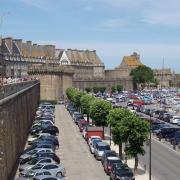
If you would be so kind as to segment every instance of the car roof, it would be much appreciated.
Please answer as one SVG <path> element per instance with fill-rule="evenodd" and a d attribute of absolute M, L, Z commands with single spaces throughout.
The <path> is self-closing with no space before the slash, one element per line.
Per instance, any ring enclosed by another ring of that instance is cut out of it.
<path fill-rule="evenodd" d="M 100 146 L 109 146 L 107 143 L 103 142 L 97 142 L 97 145 Z"/>
<path fill-rule="evenodd" d="M 119 157 L 107 157 L 108 160 L 120 160 Z"/>

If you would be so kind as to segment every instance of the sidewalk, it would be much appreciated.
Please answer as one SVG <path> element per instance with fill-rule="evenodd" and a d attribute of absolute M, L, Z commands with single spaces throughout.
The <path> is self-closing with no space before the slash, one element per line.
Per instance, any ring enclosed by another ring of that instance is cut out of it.
<path fill-rule="evenodd" d="M 138 180 L 148 180 L 149 178 L 149 173 L 146 171 L 145 171 L 143 167 L 139 164 L 138 167 L 138 169 L 135 175 L 135 179 Z M 127 160 L 127 164 L 132 170 L 133 172 L 134 170 L 134 163 L 135 163 L 134 159 L 129 159 Z M 111 144 L 111 149 L 115 151 L 116 151 L 117 154 L 119 151 L 118 146 L 116 145 L 114 145 L 113 141 Z M 109 140 L 105 140 L 107 141 L 105 142 L 109 144 L 110 142 Z M 151 179 L 153 180 L 153 178 Z"/>

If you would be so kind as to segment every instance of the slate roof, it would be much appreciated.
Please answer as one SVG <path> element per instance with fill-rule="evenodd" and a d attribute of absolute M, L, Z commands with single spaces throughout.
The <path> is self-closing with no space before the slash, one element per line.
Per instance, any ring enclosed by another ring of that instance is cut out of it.
<path fill-rule="evenodd" d="M 67 49 L 66 52 L 68 58 L 72 64 L 80 63 L 96 65 L 104 65 L 101 60 L 96 53 L 96 52 L 94 49 L 93 51 L 87 50 L 83 50 L 71 49 Z"/>

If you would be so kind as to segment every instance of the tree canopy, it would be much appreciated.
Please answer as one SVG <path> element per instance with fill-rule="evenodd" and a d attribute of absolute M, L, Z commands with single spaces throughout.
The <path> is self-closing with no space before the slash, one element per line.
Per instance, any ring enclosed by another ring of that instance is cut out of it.
<path fill-rule="evenodd" d="M 112 107 L 111 103 L 100 99 L 96 99 L 91 103 L 90 110 L 90 115 L 94 122 L 96 126 L 107 126 L 107 116 L 109 113 L 109 112 L 112 108 Z"/>
<path fill-rule="evenodd" d="M 154 82 L 154 76 L 153 71 L 150 67 L 144 66 L 140 66 L 136 68 L 131 71 L 130 75 L 132 76 L 134 83 L 139 84 L 143 84 L 147 83 Z"/>

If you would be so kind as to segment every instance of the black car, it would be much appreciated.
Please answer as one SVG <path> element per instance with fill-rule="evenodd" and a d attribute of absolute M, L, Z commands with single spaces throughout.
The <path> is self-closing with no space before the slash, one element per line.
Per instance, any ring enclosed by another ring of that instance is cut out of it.
<path fill-rule="evenodd" d="M 122 164 L 122 161 L 118 158 L 120 157 L 107 157 L 104 162 L 104 170 L 108 176 L 110 173 L 111 173 L 113 164 L 117 164 L 118 163 Z"/>
<path fill-rule="evenodd" d="M 107 150 L 105 151 L 104 152 L 102 156 L 101 161 L 101 162 L 104 167 L 104 162 L 107 158 L 108 157 L 117 157 L 117 153 L 113 150 Z"/>
<path fill-rule="evenodd" d="M 168 135 L 173 133 L 177 131 L 178 130 L 180 130 L 180 128 L 169 127 L 165 127 L 165 128 L 160 129 L 158 133 L 156 135 L 160 138 L 166 138 Z"/>
<path fill-rule="evenodd" d="M 43 139 L 39 140 L 36 140 L 32 142 L 32 145 L 45 144 L 51 144 L 57 148 L 59 148 L 59 143 L 57 139 Z"/>
<path fill-rule="evenodd" d="M 82 114 L 77 114 L 76 116 L 75 114 L 74 121 L 77 126 L 78 122 L 78 121 L 83 120 L 84 120 L 84 118 Z"/>
<path fill-rule="evenodd" d="M 120 163 L 116 163 L 112 165 L 112 167 L 110 175 L 110 179 L 113 180 L 135 180 L 134 174 L 133 173 L 129 167 L 125 164 Z"/>
<path fill-rule="evenodd" d="M 42 133 L 48 133 L 52 135 L 58 135 L 59 134 L 59 130 L 58 127 L 54 126 L 49 126 L 48 128 L 42 129 Z"/>
<path fill-rule="evenodd" d="M 180 142 L 180 131 L 177 131 L 175 132 L 173 137 L 169 139 L 170 143 L 174 145 L 178 145 Z"/>

